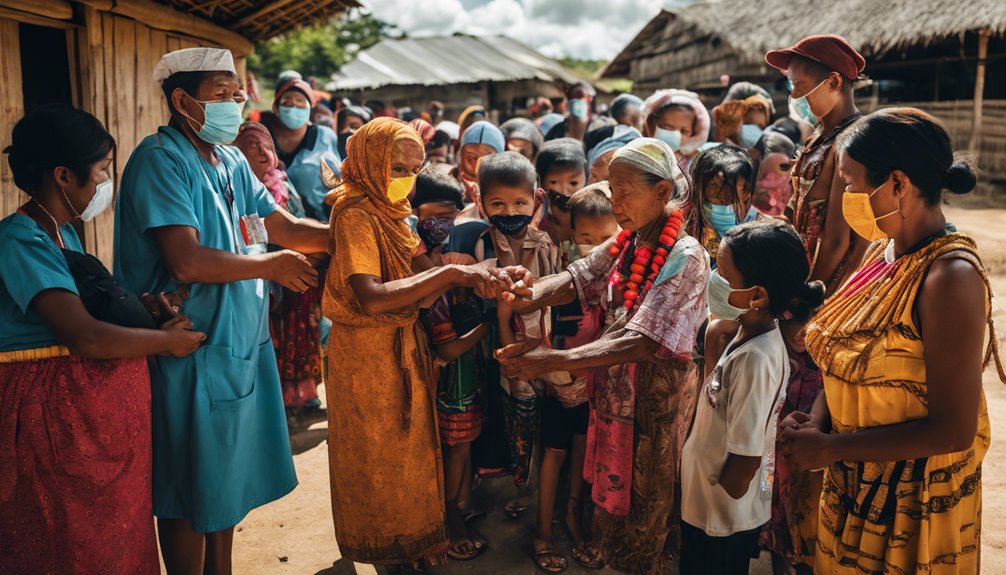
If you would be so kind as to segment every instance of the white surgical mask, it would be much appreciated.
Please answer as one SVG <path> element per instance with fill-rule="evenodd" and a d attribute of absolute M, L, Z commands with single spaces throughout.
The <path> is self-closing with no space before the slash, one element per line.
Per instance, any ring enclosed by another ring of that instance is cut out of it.
<path fill-rule="evenodd" d="M 751 309 L 749 308 L 739 308 L 730 303 L 729 299 L 734 290 L 730 286 L 728 281 L 719 274 L 718 270 L 713 270 L 709 277 L 707 288 L 707 297 L 710 313 L 714 318 L 735 321 L 742 315 Z M 748 290 L 736 290 L 739 292 Z"/>
<path fill-rule="evenodd" d="M 682 138 L 682 133 L 678 130 L 668 130 L 663 128 L 657 127 L 654 134 L 655 138 L 668 144 L 671 149 L 676 152 L 681 148 Z"/>
<path fill-rule="evenodd" d="M 85 222 L 89 222 L 109 207 L 113 198 L 113 184 L 111 179 L 107 179 L 97 185 L 95 193 L 90 200 L 84 211 L 78 213 L 63 190 L 64 198 L 68 205 L 75 215 Z"/>

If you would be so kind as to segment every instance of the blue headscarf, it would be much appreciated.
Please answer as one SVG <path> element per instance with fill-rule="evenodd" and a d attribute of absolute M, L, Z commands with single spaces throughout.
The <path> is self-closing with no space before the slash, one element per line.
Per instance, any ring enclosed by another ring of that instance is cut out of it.
<path fill-rule="evenodd" d="M 501 130 L 493 124 L 487 121 L 480 121 L 471 125 L 462 135 L 460 144 L 462 147 L 469 144 L 484 144 L 494 148 L 496 153 L 502 153 L 505 149 L 505 139 Z"/>
<path fill-rule="evenodd" d="M 591 151 L 588 158 L 588 172 L 601 156 L 607 152 L 621 148 L 632 141 L 642 137 L 642 134 L 634 128 L 625 126 L 617 126 L 612 136 L 598 143 Z"/>

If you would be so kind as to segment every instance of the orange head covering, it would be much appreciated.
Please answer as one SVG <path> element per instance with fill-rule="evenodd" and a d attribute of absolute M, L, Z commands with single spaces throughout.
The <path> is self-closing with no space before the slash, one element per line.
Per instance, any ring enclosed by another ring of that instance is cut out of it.
<path fill-rule="evenodd" d="M 326 197 L 326 203 L 332 206 L 332 222 L 344 208 L 354 205 L 373 216 L 379 235 L 388 240 L 382 251 L 395 271 L 407 274 L 398 277 L 407 277 L 412 255 L 418 243 L 419 239 L 404 220 L 413 213 L 407 199 L 392 203 L 387 194 L 391 178 L 391 166 L 393 151 L 397 142 L 405 140 L 414 141 L 422 150 L 423 144 L 417 132 L 409 125 L 398 119 L 384 117 L 373 120 L 359 129 L 347 143 L 347 158 L 342 165 L 343 182 Z"/>
<path fill-rule="evenodd" d="M 766 118 L 770 118 L 772 105 L 770 101 L 759 95 L 753 95 L 743 100 L 733 100 L 724 102 L 713 109 L 713 119 L 719 138 L 735 140 L 739 137 L 740 129 L 747 111 L 752 108 L 761 109 L 765 112 Z"/>

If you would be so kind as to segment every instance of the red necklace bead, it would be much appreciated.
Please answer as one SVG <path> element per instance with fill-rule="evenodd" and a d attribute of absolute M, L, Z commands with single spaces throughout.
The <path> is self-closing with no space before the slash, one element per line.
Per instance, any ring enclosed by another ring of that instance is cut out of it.
<path fill-rule="evenodd" d="M 632 262 L 629 267 L 630 273 L 623 287 L 623 306 L 630 311 L 634 309 L 654 284 L 673 246 L 676 242 L 684 218 L 681 210 L 676 210 L 666 221 L 659 236 L 657 245 L 653 247 L 646 245 L 637 246 L 632 258 Z M 614 245 L 608 250 L 611 255 L 627 254 L 626 249 L 629 241 L 637 235 L 629 230 L 621 230 Z M 612 275 L 614 283 L 620 283 L 624 276 L 617 271 Z"/>

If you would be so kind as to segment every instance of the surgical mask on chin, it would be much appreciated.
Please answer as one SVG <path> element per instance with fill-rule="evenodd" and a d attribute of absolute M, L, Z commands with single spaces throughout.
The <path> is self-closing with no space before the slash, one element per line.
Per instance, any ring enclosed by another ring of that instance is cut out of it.
<path fill-rule="evenodd" d="M 585 120 L 589 118 L 589 106 L 586 99 L 573 99 L 568 101 L 570 114 L 578 119 Z"/>
<path fill-rule="evenodd" d="M 708 217 L 711 225 L 720 237 L 725 236 L 727 232 L 738 224 L 736 215 L 733 206 L 727 205 L 718 205 L 707 203 L 706 206 Z"/>
<path fill-rule="evenodd" d="M 64 191 L 61 190 L 68 205 L 75 215 L 85 222 L 91 221 L 98 215 L 107 209 L 111 203 L 113 198 L 113 184 L 111 179 L 107 179 L 97 185 L 95 193 L 90 200 L 83 212 L 78 213 Z"/>
<path fill-rule="evenodd" d="M 741 127 L 739 136 L 742 144 L 746 148 L 751 148 L 755 146 L 760 139 L 763 133 L 763 129 L 754 124 L 743 124 Z"/>
<path fill-rule="evenodd" d="M 871 242 L 888 237 L 886 233 L 878 227 L 877 222 L 899 212 L 901 207 L 879 217 L 875 216 L 870 200 L 881 189 L 888 185 L 893 180 L 889 180 L 871 192 L 844 192 L 843 197 L 843 215 L 850 228 L 857 234 Z"/>
<path fill-rule="evenodd" d="M 279 106 L 279 117 L 284 126 L 292 130 L 301 128 L 308 122 L 311 110 L 307 107 L 302 108 L 293 106 Z"/>
<path fill-rule="evenodd" d="M 734 293 L 740 294 L 755 289 L 751 288 L 744 290 L 733 290 L 730 286 L 728 281 L 720 275 L 718 270 L 713 270 L 709 277 L 707 288 L 707 299 L 710 313 L 713 318 L 734 321 L 752 308 L 740 308 L 729 302 Z"/>
<path fill-rule="evenodd" d="M 682 133 L 678 130 L 668 130 L 663 128 L 657 127 L 653 137 L 664 142 L 676 153 L 681 148 L 682 140 Z"/>
<path fill-rule="evenodd" d="M 519 215 L 494 215 L 489 217 L 490 223 L 504 234 L 508 236 L 514 236 L 519 234 L 526 229 L 531 222 L 533 216 L 527 215 Z"/>
<path fill-rule="evenodd" d="M 396 204 L 405 199 L 412 190 L 414 186 L 416 178 L 415 176 L 405 176 L 407 177 L 392 178 L 389 183 L 387 195 L 392 204 Z"/>

